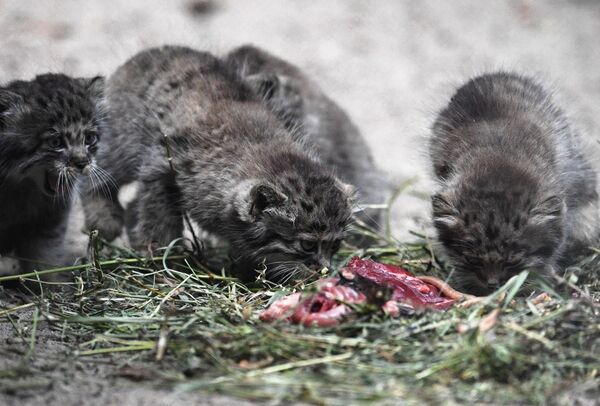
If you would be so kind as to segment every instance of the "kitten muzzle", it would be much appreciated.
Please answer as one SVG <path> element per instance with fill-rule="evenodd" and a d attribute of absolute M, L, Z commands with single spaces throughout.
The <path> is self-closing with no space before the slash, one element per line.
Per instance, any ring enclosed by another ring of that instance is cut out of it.
<path fill-rule="evenodd" d="M 84 159 L 73 159 L 69 161 L 69 166 L 78 171 L 81 172 L 90 164 L 90 161 L 86 158 Z"/>

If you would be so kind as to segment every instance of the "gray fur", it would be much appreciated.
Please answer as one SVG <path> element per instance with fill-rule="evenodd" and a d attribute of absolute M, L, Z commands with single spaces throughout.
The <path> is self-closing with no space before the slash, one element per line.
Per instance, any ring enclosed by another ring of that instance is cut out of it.
<path fill-rule="evenodd" d="M 351 214 L 351 199 L 344 184 L 294 140 L 279 119 L 263 105 L 252 90 L 223 62 L 209 54 L 182 47 L 167 46 L 141 52 L 118 69 L 107 82 L 107 93 L 112 131 L 99 151 L 98 160 L 112 175 L 116 183 L 110 196 L 87 196 L 84 202 L 88 226 L 99 230 L 102 236 L 113 239 L 120 231 L 125 216 L 128 220 L 128 234 L 133 245 L 140 248 L 152 243 L 165 245 L 182 234 L 183 214 L 187 213 L 200 227 L 230 243 L 232 255 L 238 266 L 246 271 L 266 265 L 271 276 L 287 279 L 302 271 L 327 265 L 345 233 Z M 135 180 L 140 182 L 139 196 L 124 213 L 116 198 L 119 187 Z"/>
<path fill-rule="evenodd" d="M 48 247 L 56 247 L 63 237 L 73 194 L 83 173 L 94 180 L 104 176 L 93 160 L 98 139 L 104 128 L 102 96 L 103 78 L 77 79 L 58 74 L 46 74 L 29 81 L 13 81 L 0 89 L 0 255 L 11 254 L 23 259 L 21 266 L 26 269 L 34 267 Z"/>
<path fill-rule="evenodd" d="M 369 147 L 357 128 L 345 112 L 321 90 L 319 86 L 302 72 L 299 68 L 256 47 L 248 45 L 235 49 L 227 55 L 226 61 L 234 67 L 263 99 L 272 111 L 278 115 L 297 138 L 311 146 L 324 164 L 333 169 L 342 180 L 356 187 L 358 194 L 358 206 L 386 203 L 389 193 L 389 186 L 383 173 L 377 169 Z M 375 229 L 380 227 L 382 210 L 365 208 L 357 216 Z"/>
<path fill-rule="evenodd" d="M 597 237 L 598 214 L 597 209 L 596 174 L 583 152 L 580 137 L 547 92 L 531 78 L 508 73 L 493 73 L 474 78 L 458 90 L 434 124 L 430 150 L 434 171 L 440 184 L 440 191 L 432 198 L 434 223 L 440 241 L 457 272 L 457 281 L 471 293 L 488 293 L 513 275 L 525 269 L 545 273 L 573 261 L 576 255 Z"/>

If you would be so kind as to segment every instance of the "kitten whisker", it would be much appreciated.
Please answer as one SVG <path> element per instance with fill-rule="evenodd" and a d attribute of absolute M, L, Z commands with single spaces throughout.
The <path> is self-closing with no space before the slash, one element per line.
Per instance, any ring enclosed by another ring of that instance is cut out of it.
<path fill-rule="evenodd" d="M 71 201 L 74 195 L 76 190 L 75 186 L 76 178 L 68 168 L 65 168 L 65 175 L 66 185 L 65 189 L 66 193 L 66 198 L 65 202 L 70 201 Z"/>
<path fill-rule="evenodd" d="M 67 200 L 63 193 L 66 189 L 66 183 L 65 179 L 66 175 L 66 167 L 62 167 L 58 172 L 58 174 L 56 186 L 56 192 L 55 190 L 54 198 L 59 199 L 61 200 L 63 204 L 67 202 Z"/>
<path fill-rule="evenodd" d="M 318 274 L 319 273 L 311 269 L 302 263 L 297 261 L 274 261 L 266 263 L 266 264 L 270 277 L 278 281 L 279 283 L 284 284 L 288 283 L 292 278 L 302 277 L 301 282 L 304 282 L 309 279 Z"/>
<path fill-rule="evenodd" d="M 274 263 L 267 263 L 267 271 L 271 278 L 278 280 L 282 284 L 286 284 L 291 279 L 300 273 L 298 267 L 299 269 L 300 264 L 296 262 L 290 261 L 278 261 L 281 262 L 277 265 L 273 266 Z"/>
<path fill-rule="evenodd" d="M 89 166 L 89 177 L 92 182 L 92 189 L 96 191 L 101 191 L 107 198 L 112 199 L 112 190 L 117 190 L 118 188 L 114 179 L 109 173 L 94 164 Z"/>
<path fill-rule="evenodd" d="M 110 200 L 112 200 L 112 194 L 110 189 L 102 179 L 98 173 L 92 170 L 89 173 L 89 178 L 92 183 L 92 190 L 96 192 L 101 192 L 104 196 Z"/>
<path fill-rule="evenodd" d="M 113 188 L 117 188 L 117 184 L 115 180 L 112 175 L 101 167 L 94 163 L 90 166 L 92 171 L 93 171 L 101 177 L 105 182 L 105 183 Z"/>

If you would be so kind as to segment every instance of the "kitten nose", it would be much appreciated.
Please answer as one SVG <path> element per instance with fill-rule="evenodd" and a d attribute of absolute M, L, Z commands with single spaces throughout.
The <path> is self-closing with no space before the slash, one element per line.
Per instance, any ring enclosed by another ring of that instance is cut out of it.
<path fill-rule="evenodd" d="M 326 267 L 327 268 L 331 268 L 331 261 L 327 259 L 324 257 L 319 257 L 316 262 L 322 268 Z"/>
<path fill-rule="evenodd" d="M 487 283 L 487 287 L 494 290 L 499 287 L 500 283 L 499 279 L 496 275 L 488 277 Z"/>
<path fill-rule="evenodd" d="M 89 164 L 89 160 L 86 158 L 74 158 L 70 160 L 69 165 L 78 169 L 78 170 L 82 170 Z"/>
<path fill-rule="evenodd" d="M 320 270 L 325 267 L 329 269 L 331 267 L 331 263 L 326 258 L 322 257 L 313 257 L 308 261 L 308 265 L 312 268 L 316 270 Z"/>

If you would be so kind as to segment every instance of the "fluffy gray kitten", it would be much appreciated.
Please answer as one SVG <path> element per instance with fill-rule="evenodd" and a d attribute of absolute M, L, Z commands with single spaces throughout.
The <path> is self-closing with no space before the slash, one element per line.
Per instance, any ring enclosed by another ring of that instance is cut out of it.
<path fill-rule="evenodd" d="M 103 78 L 77 79 L 60 74 L 44 74 L 30 81 L 14 81 L 0 88 L 0 255 L 10 254 L 33 261 L 22 261 L 22 267 L 29 268 L 40 258 L 45 247 L 61 240 L 65 230 L 72 194 L 82 174 L 97 180 L 104 176 L 101 170 L 94 165 L 94 157 L 103 126 L 102 92 Z"/>
<path fill-rule="evenodd" d="M 184 212 L 205 230 L 229 242 L 232 255 L 238 267 L 245 271 L 266 266 L 270 277 L 286 279 L 327 265 L 343 239 L 351 216 L 351 189 L 333 175 L 329 169 L 306 151 L 303 145 L 295 141 L 283 124 L 261 101 L 242 79 L 226 63 L 209 54 L 182 47 L 166 46 L 141 52 L 118 69 L 107 82 L 106 94 L 110 112 L 111 131 L 99 151 L 98 162 L 110 172 L 115 181 L 111 195 L 88 196 L 84 202 L 88 227 L 97 229 L 105 238 L 116 238 L 123 224 L 124 212 L 116 197 L 121 185 L 136 180 L 141 184 L 137 199 L 128 210 L 128 234 L 134 247 L 144 247 L 151 243 L 165 245 L 182 235 Z"/>
<path fill-rule="evenodd" d="M 227 55 L 226 61 L 233 66 L 277 115 L 281 118 L 296 137 L 314 149 L 318 157 L 344 181 L 356 187 L 358 194 L 358 206 L 385 203 L 389 193 L 389 186 L 384 175 L 377 169 L 369 147 L 357 128 L 345 112 L 321 90 L 319 86 L 309 78 L 297 67 L 279 58 L 253 46 L 247 45 L 235 49 Z M 371 209 L 367 207 L 359 212 L 358 217 L 377 230 L 381 224 L 381 209 Z"/>
<path fill-rule="evenodd" d="M 457 272 L 457 282 L 470 293 L 487 294 L 512 276 L 526 269 L 544 274 L 573 260 L 574 255 L 596 238 L 598 225 L 596 175 L 582 149 L 580 137 L 546 91 L 531 78 L 509 73 L 492 73 L 473 78 L 458 90 L 435 122 L 429 152 L 441 190 L 432 199 L 434 226 L 447 255 Z"/>

